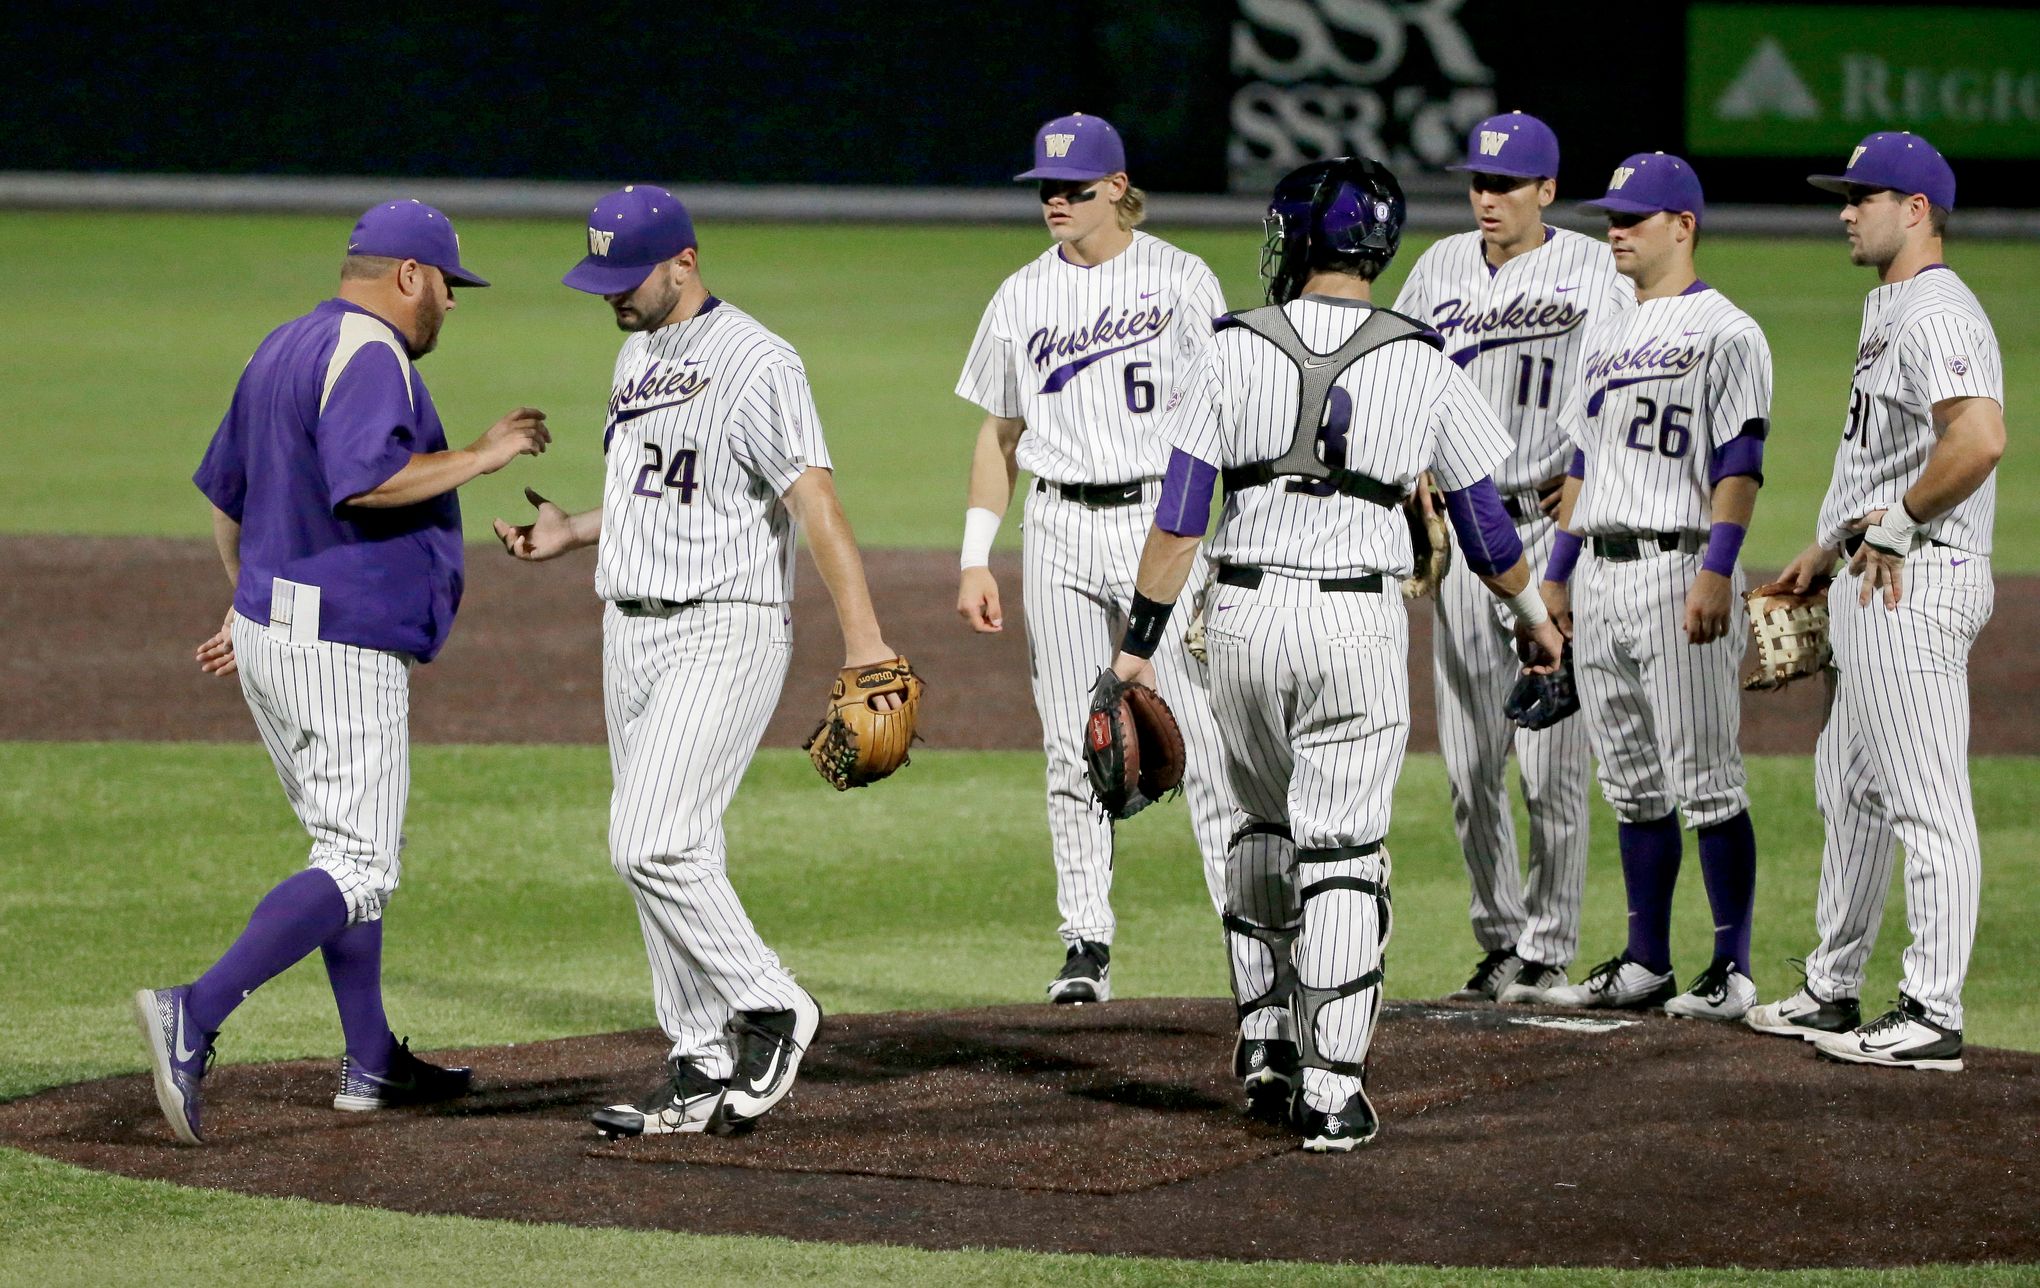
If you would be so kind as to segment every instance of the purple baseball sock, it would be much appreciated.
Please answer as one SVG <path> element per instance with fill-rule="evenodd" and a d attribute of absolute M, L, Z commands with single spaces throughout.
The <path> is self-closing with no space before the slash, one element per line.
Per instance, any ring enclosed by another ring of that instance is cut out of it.
<path fill-rule="evenodd" d="M 292 965 L 346 927 L 346 903 L 332 877 L 323 870 L 308 868 L 293 875 L 270 890 L 254 909 L 242 934 L 219 960 L 193 984 L 186 1005 L 189 1016 L 204 1032 L 216 1033 L 230 1013 L 254 990 Z"/>
<path fill-rule="evenodd" d="M 322 953 L 341 1021 L 347 1053 L 357 1067 L 377 1075 L 387 1074 L 394 1040 L 386 1020 L 380 982 L 383 922 L 378 920 L 351 925 L 322 944 Z"/>
<path fill-rule="evenodd" d="M 1738 970 L 1751 976 L 1750 953 L 1756 868 L 1756 841 L 1747 809 L 1725 821 L 1698 829 L 1699 858 L 1715 926 L 1715 956 L 1732 958 Z"/>
<path fill-rule="evenodd" d="M 1622 822 L 1618 827 L 1618 843 L 1629 911 L 1627 956 L 1653 972 L 1661 974 L 1671 971 L 1669 935 L 1673 895 L 1682 857 L 1682 837 L 1676 812 L 1658 819 L 1637 823 Z"/>

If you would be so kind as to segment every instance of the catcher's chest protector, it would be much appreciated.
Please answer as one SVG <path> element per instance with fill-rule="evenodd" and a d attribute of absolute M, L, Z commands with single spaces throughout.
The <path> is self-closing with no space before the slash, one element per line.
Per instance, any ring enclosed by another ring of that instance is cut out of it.
<path fill-rule="evenodd" d="M 1222 476 L 1228 492 L 1264 485 L 1278 477 L 1297 477 L 1330 482 L 1339 493 L 1389 508 L 1401 504 L 1407 494 L 1397 486 L 1319 459 L 1317 443 L 1335 381 L 1352 365 L 1367 354 L 1399 340 L 1417 340 L 1441 348 L 1437 335 L 1416 321 L 1387 309 L 1375 308 L 1343 345 L 1328 355 L 1316 353 L 1307 346 L 1281 306 L 1270 305 L 1223 317 L 1215 330 L 1241 326 L 1274 346 L 1296 366 L 1300 380 L 1297 420 L 1291 445 L 1280 458 L 1225 469 Z"/>

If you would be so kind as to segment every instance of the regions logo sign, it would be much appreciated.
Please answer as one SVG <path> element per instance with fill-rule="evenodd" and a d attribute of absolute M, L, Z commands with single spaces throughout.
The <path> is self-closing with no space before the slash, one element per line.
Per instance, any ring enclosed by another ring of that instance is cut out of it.
<path fill-rule="evenodd" d="M 2016 9 L 1699 5 L 1688 14 L 1687 147 L 1693 154 L 1729 156 L 1838 154 L 1875 129 L 1902 129 L 1924 134 L 1948 154 L 1995 158 L 2040 157 L 2040 12 Z"/>

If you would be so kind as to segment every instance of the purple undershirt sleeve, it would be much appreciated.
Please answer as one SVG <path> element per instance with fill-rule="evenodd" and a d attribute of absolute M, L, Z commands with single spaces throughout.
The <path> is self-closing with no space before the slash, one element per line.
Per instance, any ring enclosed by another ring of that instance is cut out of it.
<path fill-rule="evenodd" d="M 1491 576 L 1511 568 L 1522 556 L 1523 546 L 1491 478 L 1484 478 L 1469 487 L 1445 493 L 1447 511 L 1469 569 L 1481 576 Z"/>
<path fill-rule="evenodd" d="M 1586 464 L 1584 450 L 1576 449 L 1567 472 L 1571 478 L 1584 479 Z"/>
<path fill-rule="evenodd" d="M 1202 536 L 1206 531 L 1218 473 L 1216 467 L 1179 449 L 1172 449 L 1154 522 L 1159 530 L 1181 537 Z"/>
<path fill-rule="evenodd" d="M 1715 449 L 1711 456 L 1709 472 L 1710 483 L 1717 485 L 1726 478 L 1745 475 L 1753 477 L 1761 484 L 1764 449 L 1764 437 L 1746 432 Z"/>

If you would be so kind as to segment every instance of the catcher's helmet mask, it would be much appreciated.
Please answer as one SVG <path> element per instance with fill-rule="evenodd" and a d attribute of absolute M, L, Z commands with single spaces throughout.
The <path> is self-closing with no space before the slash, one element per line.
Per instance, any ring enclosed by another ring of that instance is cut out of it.
<path fill-rule="evenodd" d="M 1396 253 L 1408 207 L 1399 183 L 1384 165 L 1365 157 L 1339 157 L 1308 164 L 1286 175 L 1275 187 L 1264 221 L 1265 238 L 1260 267 L 1269 304 L 1284 304 L 1298 297 L 1311 272 L 1339 260 L 1357 260 L 1373 271 L 1366 274 L 1370 280 L 1386 267 Z"/>

